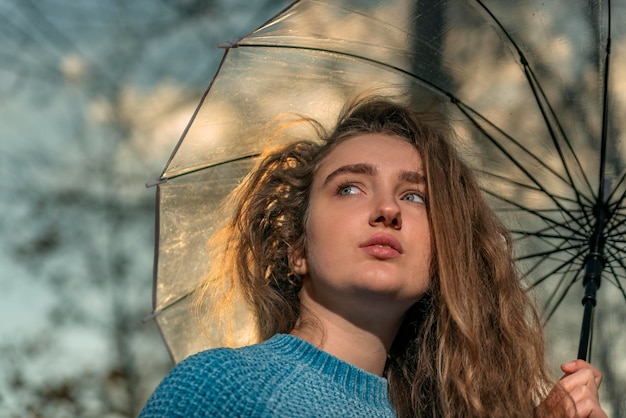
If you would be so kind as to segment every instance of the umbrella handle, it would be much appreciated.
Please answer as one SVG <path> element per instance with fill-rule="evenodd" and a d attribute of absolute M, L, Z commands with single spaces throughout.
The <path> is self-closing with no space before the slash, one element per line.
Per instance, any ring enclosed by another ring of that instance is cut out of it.
<path fill-rule="evenodd" d="M 597 285 L 595 280 L 588 280 L 585 286 L 585 295 L 582 301 L 584 308 L 583 320 L 581 330 L 579 349 L 577 358 L 587 361 L 591 354 L 594 308 L 596 304 L 596 297 Z"/>

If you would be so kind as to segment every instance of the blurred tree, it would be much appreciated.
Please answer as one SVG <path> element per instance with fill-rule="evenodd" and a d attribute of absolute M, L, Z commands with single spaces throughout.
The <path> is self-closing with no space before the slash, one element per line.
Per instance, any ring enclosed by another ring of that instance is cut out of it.
<path fill-rule="evenodd" d="M 134 416 L 171 364 L 154 324 L 141 325 L 141 320 L 150 310 L 150 299 L 154 212 L 153 192 L 144 190 L 144 183 L 157 175 L 218 66 L 222 54 L 215 44 L 243 34 L 282 8 L 286 1 L 232 2 L 216 0 L 69 2 L 62 0 L 10 0 L 0 3 L 0 80 L 1 186 L 2 275 L 0 279 L 12 302 L 2 307 L 2 317 L 10 319 L 0 329 L 0 415 L 25 417 L 101 416 Z"/>

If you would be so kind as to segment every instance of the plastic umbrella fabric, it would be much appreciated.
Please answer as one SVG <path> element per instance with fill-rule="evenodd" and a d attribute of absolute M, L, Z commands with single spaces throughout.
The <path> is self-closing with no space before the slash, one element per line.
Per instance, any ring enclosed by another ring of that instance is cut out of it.
<path fill-rule="evenodd" d="M 268 128 L 278 115 L 305 115 L 331 127 L 345 101 L 363 92 L 408 97 L 417 106 L 435 103 L 447 114 L 459 135 L 459 150 L 476 169 L 486 196 L 513 233 L 520 270 L 531 287 L 538 289 L 546 319 L 571 335 L 572 312 L 563 308 L 571 297 L 587 305 L 575 314 L 578 325 L 584 316 L 578 356 L 587 358 L 596 302 L 600 311 L 604 305 L 626 306 L 624 232 L 626 228 L 626 144 L 618 116 L 625 112 L 626 33 L 624 25 L 611 24 L 626 18 L 625 4 L 595 1 L 578 4 L 567 0 L 545 2 L 525 0 L 451 1 L 300 0 L 252 33 L 225 46 L 225 54 L 219 70 L 156 184 L 157 188 L 157 234 L 153 314 L 175 362 L 210 346 L 193 315 L 191 297 L 210 265 L 208 239 L 220 222 L 217 205 L 248 171 L 270 137 Z M 577 336 L 567 336 L 575 349 Z"/>

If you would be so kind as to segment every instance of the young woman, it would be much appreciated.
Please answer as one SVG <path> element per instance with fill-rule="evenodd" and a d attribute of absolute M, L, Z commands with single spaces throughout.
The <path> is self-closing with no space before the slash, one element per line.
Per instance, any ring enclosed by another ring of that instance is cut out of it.
<path fill-rule="evenodd" d="M 562 366 L 566 376 L 549 392 L 552 385 L 544 360 L 542 333 L 535 311 L 516 274 L 509 235 L 484 201 L 472 173 L 453 149 L 443 119 L 383 99 L 371 98 L 348 107 L 334 131 L 317 142 L 298 141 L 268 153 L 233 195 L 236 203 L 232 221 L 220 232 L 222 261 L 212 278 L 229 278 L 253 308 L 260 343 L 239 349 L 214 349 L 192 356 L 174 368 L 151 397 L 140 416 L 279 416 L 374 417 L 378 416 L 461 417 L 520 417 L 543 416 L 606 417 L 598 402 L 599 371 L 581 360 Z"/>

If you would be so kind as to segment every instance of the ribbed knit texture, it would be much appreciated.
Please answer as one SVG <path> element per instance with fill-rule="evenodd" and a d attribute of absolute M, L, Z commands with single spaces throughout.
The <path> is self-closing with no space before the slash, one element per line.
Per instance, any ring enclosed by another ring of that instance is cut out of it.
<path fill-rule="evenodd" d="M 140 414 L 139 418 L 158 417 L 385 417 L 394 417 L 395 413 L 389 401 L 387 383 L 385 379 L 362 370 L 333 356 L 294 336 L 280 334 L 262 343 L 237 349 L 217 349 L 205 351 L 189 357 L 172 369 L 153 394 Z"/>

